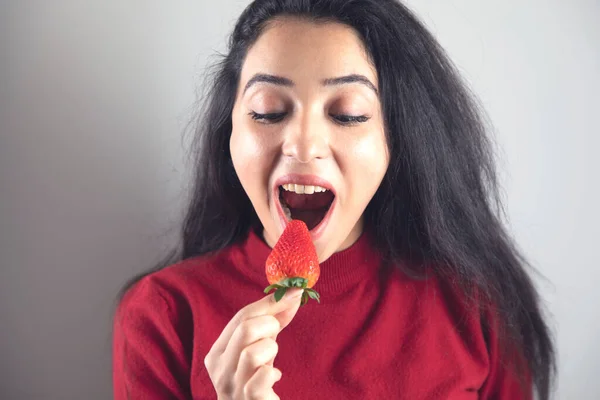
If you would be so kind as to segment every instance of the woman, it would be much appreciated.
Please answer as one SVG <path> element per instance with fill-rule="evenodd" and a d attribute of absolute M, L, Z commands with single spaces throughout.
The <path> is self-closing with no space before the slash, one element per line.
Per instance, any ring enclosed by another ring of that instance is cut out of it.
<path fill-rule="evenodd" d="M 524 262 L 496 215 L 496 181 L 491 149 L 478 108 L 440 46 L 408 9 L 394 0 L 256 0 L 241 14 L 230 39 L 229 50 L 217 67 L 206 104 L 198 122 L 196 184 L 183 228 L 181 250 L 161 268 L 136 279 L 127 288 L 116 313 L 114 331 L 114 391 L 116 399 L 301 399 L 531 399 L 535 390 L 541 399 L 549 399 L 554 363 L 553 345 Z M 292 290 L 279 302 L 261 292 L 267 284 L 264 272 L 265 260 L 291 218 L 307 223 L 321 264 L 321 276 L 315 287 L 322 299 L 301 307 Z"/>

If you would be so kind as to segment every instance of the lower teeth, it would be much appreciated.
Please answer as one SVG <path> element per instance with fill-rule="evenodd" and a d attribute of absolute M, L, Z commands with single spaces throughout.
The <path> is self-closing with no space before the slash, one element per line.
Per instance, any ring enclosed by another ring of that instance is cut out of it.
<path fill-rule="evenodd" d="M 287 206 L 283 205 L 282 204 L 282 208 L 286 217 L 288 220 L 292 220 L 291 212 L 289 208 Z"/>

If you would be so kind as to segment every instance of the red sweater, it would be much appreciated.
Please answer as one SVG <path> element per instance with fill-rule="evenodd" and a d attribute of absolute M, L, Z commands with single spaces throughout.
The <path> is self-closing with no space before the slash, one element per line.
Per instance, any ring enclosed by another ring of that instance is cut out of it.
<path fill-rule="evenodd" d="M 470 399 L 496 399 L 509 400 L 532 399 L 531 387 L 523 394 L 517 379 L 499 364 L 497 339 L 493 332 L 485 339 L 479 317 L 468 312 L 456 293 L 446 288 L 437 279 L 411 280 L 397 268 L 385 265 L 370 244 L 368 235 L 364 234 L 352 247 L 334 255 L 321 264 L 321 276 L 314 288 L 321 294 L 321 304 L 312 301 L 300 308 L 292 322 L 278 335 L 279 351 L 274 363 L 284 374 L 273 387 L 282 400 L 307 399 L 405 399 L 409 400 Z M 230 319 L 244 306 L 265 296 L 262 290 L 268 285 L 263 267 L 271 249 L 252 231 L 246 240 L 213 256 L 188 259 L 147 276 L 128 291 L 118 308 L 114 322 L 113 373 L 115 399 L 217 399 L 216 394 L 204 365 L 205 356 Z"/>

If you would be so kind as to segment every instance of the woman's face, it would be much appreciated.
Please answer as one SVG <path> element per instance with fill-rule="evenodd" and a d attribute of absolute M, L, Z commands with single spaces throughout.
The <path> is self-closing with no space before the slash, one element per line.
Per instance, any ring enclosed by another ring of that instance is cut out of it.
<path fill-rule="evenodd" d="M 307 223 L 321 263 L 333 254 L 350 246 L 358 239 L 363 229 L 363 213 L 381 183 L 389 162 L 380 103 L 377 92 L 378 77 L 359 38 L 350 27 L 337 23 L 317 24 L 287 17 L 274 20 L 249 51 L 243 65 L 232 117 L 231 154 L 235 170 L 264 228 L 264 239 L 272 248 L 282 233 L 289 218 L 303 220 Z"/>

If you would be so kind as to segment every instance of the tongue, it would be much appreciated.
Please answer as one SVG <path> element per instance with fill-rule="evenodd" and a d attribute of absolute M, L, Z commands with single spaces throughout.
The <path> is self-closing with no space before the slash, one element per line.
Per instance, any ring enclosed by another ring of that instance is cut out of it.
<path fill-rule="evenodd" d="M 310 194 L 297 194 L 292 192 L 284 191 L 282 193 L 282 198 L 285 204 L 289 207 L 292 219 L 301 220 L 305 222 L 309 230 L 314 229 L 324 218 L 334 198 L 333 194 L 329 191 L 325 192 Z"/>
<path fill-rule="evenodd" d="M 296 220 L 300 220 L 304 222 L 307 226 L 308 230 L 314 229 L 323 219 L 326 213 L 327 209 L 315 210 L 305 210 L 291 209 L 291 215 L 292 219 Z"/>
<path fill-rule="evenodd" d="M 297 209 L 297 211 L 301 211 L 322 209 L 329 206 L 333 199 L 333 195 L 330 191 L 307 195 L 305 194 L 298 194 L 293 192 L 283 191 L 282 195 L 284 200 L 291 209 Z"/>

